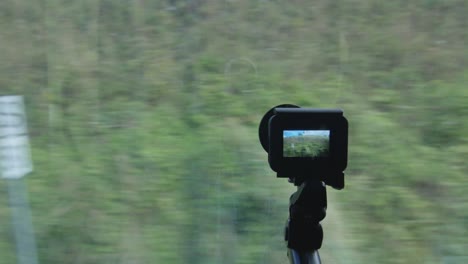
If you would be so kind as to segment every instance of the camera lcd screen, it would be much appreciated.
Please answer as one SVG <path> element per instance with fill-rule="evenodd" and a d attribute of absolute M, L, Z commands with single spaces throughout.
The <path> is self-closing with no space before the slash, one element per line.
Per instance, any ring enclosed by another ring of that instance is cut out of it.
<path fill-rule="evenodd" d="M 293 158 L 298 157 L 304 157 L 316 159 L 317 158 L 325 158 L 329 157 L 330 149 L 330 130 L 283 130 L 283 157 Z"/>

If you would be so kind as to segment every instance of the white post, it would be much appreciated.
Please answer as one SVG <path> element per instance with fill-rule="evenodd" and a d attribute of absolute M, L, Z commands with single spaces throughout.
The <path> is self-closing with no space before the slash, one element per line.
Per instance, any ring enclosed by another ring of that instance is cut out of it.
<path fill-rule="evenodd" d="M 30 154 L 26 117 L 24 110 L 24 105 L 22 96 L 0 96 L 0 171 L 2 178 L 7 180 L 8 193 L 14 233 L 16 243 L 17 259 L 17 264 L 38 264 L 38 260 L 29 204 L 26 185 L 23 179 L 23 177 L 33 170 Z"/>

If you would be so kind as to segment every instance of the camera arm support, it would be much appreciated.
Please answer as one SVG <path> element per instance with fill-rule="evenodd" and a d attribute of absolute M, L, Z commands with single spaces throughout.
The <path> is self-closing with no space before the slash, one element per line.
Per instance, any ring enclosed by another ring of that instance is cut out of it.
<path fill-rule="evenodd" d="M 323 236 L 323 229 L 319 222 L 325 218 L 327 205 L 326 190 L 325 184 L 321 181 L 317 180 L 308 180 L 302 181 L 295 178 L 289 178 L 299 188 L 290 196 L 289 218 L 286 224 L 285 233 L 285 239 L 287 243 L 288 251 L 288 257 L 291 264 L 317 264 L 321 263 L 318 251 L 322 244 Z"/>

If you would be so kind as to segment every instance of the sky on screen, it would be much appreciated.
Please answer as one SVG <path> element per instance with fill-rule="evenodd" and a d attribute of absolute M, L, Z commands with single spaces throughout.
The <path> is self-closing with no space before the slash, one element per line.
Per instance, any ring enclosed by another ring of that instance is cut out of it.
<path fill-rule="evenodd" d="M 329 136 L 330 132 L 329 130 L 284 130 L 283 133 L 283 137 L 289 137 L 303 135 L 308 135 L 325 136 Z"/>

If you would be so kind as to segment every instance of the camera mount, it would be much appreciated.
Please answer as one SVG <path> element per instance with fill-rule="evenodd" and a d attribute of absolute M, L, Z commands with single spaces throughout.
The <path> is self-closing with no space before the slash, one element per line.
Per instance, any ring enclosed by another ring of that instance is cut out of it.
<path fill-rule="evenodd" d="M 322 181 L 310 180 L 301 183 L 298 187 L 297 191 L 291 195 L 289 209 L 289 218 L 286 224 L 285 231 L 285 240 L 287 244 L 288 252 L 288 256 L 290 263 L 297 264 L 302 264 L 321 263 L 318 251 L 321 247 L 323 239 L 323 230 L 320 222 L 325 218 L 327 205 L 326 188 Z"/>

